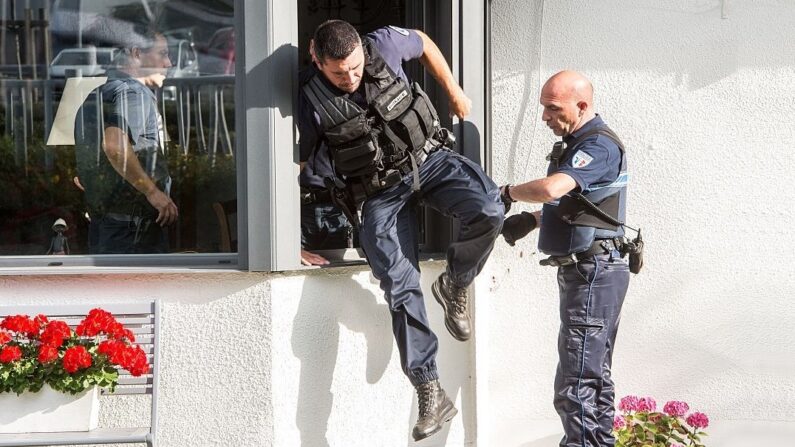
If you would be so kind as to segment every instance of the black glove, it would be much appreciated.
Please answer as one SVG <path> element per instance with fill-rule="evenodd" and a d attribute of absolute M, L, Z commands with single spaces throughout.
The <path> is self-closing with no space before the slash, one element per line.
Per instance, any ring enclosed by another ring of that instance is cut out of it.
<path fill-rule="evenodd" d="M 510 246 L 514 246 L 516 241 L 526 236 L 537 227 L 537 222 L 535 216 L 531 213 L 523 212 L 519 214 L 511 216 L 505 219 L 501 232 L 506 241 Z"/>
<path fill-rule="evenodd" d="M 510 189 L 512 186 L 510 183 L 500 187 L 500 198 L 504 205 L 504 211 L 506 215 L 511 209 L 511 204 L 516 201 L 510 196 Z"/>

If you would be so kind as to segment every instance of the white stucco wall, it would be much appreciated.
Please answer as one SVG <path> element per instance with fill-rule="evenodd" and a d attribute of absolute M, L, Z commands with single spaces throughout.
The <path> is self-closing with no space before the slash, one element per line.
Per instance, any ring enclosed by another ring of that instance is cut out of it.
<path fill-rule="evenodd" d="M 161 447 L 208 446 L 359 446 L 363 447 L 413 445 L 409 435 L 417 416 L 415 392 L 400 369 L 399 354 L 394 345 L 388 309 L 380 289 L 366 267 L 283 274 L 225 273 L 0 276 L 0 302 L 10 304 L 129 301 L 158 298 L 163 301 L 158 443 Z M 474 345 L 456 342 L 445 332 L 442 311 L 431 298 L 428 316 L 439 337 L 440 349 L 438 360 L 442 383 L 460 410 L 459 416 L 440 433 L 417 446 L 473 446 L 475 435 Z M 102 398 L 101 426 L 131 426 L 148 423 L 148 398 L 136 397 Z M 423 288 L 430 294 L 430 285 L 444 265 L 427 261 L 423 267 Z"/>
<path fill-rule="evenodd" d="M 596 84 L 597 110 L 622 137 L 629 150 L 631 173 L 629 221 L 643 228 L 648 250 L 645 271 L 631 281 L 613 367 L 619 394 L 653 395 L 660 402 L 682 398 L 713 419 L 709 446 L 790 445 L 795 432 L 795 342 L 789 334 L 793 255 L 793 201 L 788 195 L 795 142 L 795 46 L 795 7 L 789 0 L 726 0 L 727 19 L 722 19 L 720 0 L 586 1 L 493 0 L 493 150 L 497 183 L 517 182 L 544 175 L 544 158 L 554 138 L 541 122 L 537 104 L 540 82 L 563 67 L 582 71 Z M 365 267 L 279 274 L 226 273 L 0 276 L 2 303 L 126 301 L 154 297 L 163 300 L 160 446 L 410 446 L 410 429 L 416 417 L 416 397 L 400 370 L 385 301 Z M 439 337 L 442 383 L 455 398 L 461 412 L 448 429 L 420 446 L 546 447 L 556 445 L 561 432 L 551 402 L 556 357 L 557 293 L 553 270 L 537 266 L 536 234 L 512 248 L 500 242 L 477 286 L 475 341 L 463 345 L 447 336 L 438 307 L 429 299 L 429 318 Z M 103 424 L 134 424 L 146 403 L 137 398 L 104 400 Z M 443 264 L 423 263 L 423 286 L 427 292 Z"/>
<path fill-rule="evenodd" d="M 790 333 L 793 250 L 793 200 L 789 193 L 795 159 L 795 46 L 795 4 L 786 0 L 725 0 L 725 20 L 718 0 L 648 0 L 574 1 L 509 0 L 493 2 L 493 149 L 497 183 L 524 181 L 542 176 L 553 135 L 540 120 L 538 101 L 540 83 L 559 70 L 568 68 L 583 72 L 596 86 L 596 108 L 628 147 L 631 175 L 628 221 L 643 228 L 647 249 L 645 272 L 632 278 L 622 320 L 613 370 L 619 396 L 631 394 L 653 395 L 659 403 L 680 398 L 713 418 L 709 446 L 789 445 L 795 433 L 795 343 Z M 537 234 L 512 249 L 501 243 L 491 265 L 498 283 L 491 309 L 490 398 L 494 409 L 486 445 L 536 447 L 556 445 L 560 430 L 551 402 L 556 359 L 557 293 L 553 270 L 537 266 Z"/>

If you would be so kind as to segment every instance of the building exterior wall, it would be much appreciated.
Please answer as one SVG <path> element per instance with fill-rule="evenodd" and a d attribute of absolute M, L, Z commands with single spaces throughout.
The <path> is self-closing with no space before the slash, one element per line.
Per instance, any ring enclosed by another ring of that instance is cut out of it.
<path fill-rule="evenodd" d="M 399 355 L 394 345 L 388 308 L 377 283 L 366 267 L 310 270 L 288 274 L 221 273 L 0 276 L 0 295 L 4 304 L 127 302 L 155 298 L 162 300 L 161 362 L 158 443 L 163 447 L 199 446 L 389 446 L 410 444 L 410 430 L 416 420 L 416 394 L 400 369 Z M 429 318 L 440 340 L 439 367 L 443 385 L 459 407 L 459 417 L 424 446 L 471 446 L 475 438 L 475 401 L 472 345 L 455 342 L 445 331 L 441 309 L 431 298 L 428 305 Z M 102 398 L 101 426 L 134 426 L 148 423 L 148 397 Z M 443 267 L 442 263 L 423 262 L 423 288 L 430 296 L 430 286 Z"/>
<path fill-rule="evenodd" d="M 792 179 L 795 103 L 795 47 L 786 44 L 794 39 L 795 8 L 786 0 L 755 2 L 737 0 L 581 1 L 506 0 L 493 3 L 493 175 L 499 184 L 541 177 L 553 134 L 541 123 L 537 100 L 542 81 L 563 67 L 580 70 L 595 83 L 597 109 L 623 139 L 629 151 L 631 175 L 629 221 L 642 227 L 647 242 L 646 269 L 631 282 L 614 363 L 617 394 L 653 395 L 659 402 L 678 398 L 711 415 L 710 446 L 787 445 L 795 434 L 795 342 L 789 335 L 789 290 L 793 289 L 792 201 L 787 192 Z M 7 304 L 126 301 L 155 297 L 163 300 L 160 446 L 192 445 L 359 446 L 411 445 L 410 429 L 416 417 L 416 397 L 400 370 L 384 296 L 366 267 L 293 272 L 289 274 L 217 273 L 0 276 L 0 298 Z M 463 445 L 540 447 L 556 445 L 561 432 L 551 403 L 556 357 L 557 293 L 553 269 L 539 267 L 535 233 L 512 248 L 499 241 L 487 269 L 476 282 L 476 334 L 472 343 L 457 343 L 445 332 L 439 307 L 428 299 L 429 318 L 440 339 L 441 384 L 456 398 L 461 413 L 443 433 L 423 442 L 422 446 Z M 138 398 L 103 399 L 102 425 L 134 425 L 147 403 Z M 444 264 L 426 261 L 422 266 L 425 292 Z"/>
<path fill-rule="evenodd" d="M 619 397 L 630 394 L 652 395 L 661 404 L 671 399 L 683 399 L 713 418 L 709 446 L 787 445 L 795 432 L 795 380 L 792 376 L 795 343 L 789 333 L 790 300 L 787 292 L 795 283 L 790 271 L 795 259 L 791 226 L 795 212 L 788 191 L 793 179 L 795 125 L 795 49 L 787 43 L 794 39 L 795 6 L 786 0 L 758 2 L 737 0 L 493 1 L 493 152 L 497 183 L 518 182 L 542 176 L 554 136 L 541 120 L 538 98 L 541 83 L 563 68 L 579 70 L 595 83 L 596 109 L 621 137 L 628 149 L 630 168 L 628 222 L 643 229 L 647 250 L 645 271 L 631 279 L 612 369 Z M 513 248 L 498 243 L 491 266 L 499 284 L 492 299 L 490 337 L 492 361 L 487 366 L 491 403 L 502 408 L 489 425 L 491 446 L 555 446 L 560 430 L 552 404 L 552 386 L 556 363 L 557 293 L 553 269 L 537 266 L 537 233 Z"/>

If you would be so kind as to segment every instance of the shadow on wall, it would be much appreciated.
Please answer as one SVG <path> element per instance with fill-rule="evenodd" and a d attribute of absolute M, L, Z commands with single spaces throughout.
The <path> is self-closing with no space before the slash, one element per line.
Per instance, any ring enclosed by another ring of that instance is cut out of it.
<path fill-rule="evenodd" d="M 301 362 L 296 417 L 296 425 L 300 432 L 302 446 L 327 447 L 331 445 L 326 436 L 333 411 L 340 412 L 334 405 L 333 383 L 340 350 L 340 324 L 351 331 L 363 334 L 367 346 L 365 378 L 368 384 L 375 384 L 383 378 L 395 350 L 388 307 L 382 293 L 374 294 L 365 288 L 353 277 L 335 279 L 331 291 L 328 276 L 308 276 L 305 280 L 293 325 L 291 340 L 292 352 Z M 473 406 L 468 365 L 460 363 L 468 358 L 469 344 L 454 341 L 444 329 L 442 310 L 435 303 L 430 292 L 430 285 L 439 272 L 431 268 L 422 275 L 429 320 L 439 339 L 439 352 L 437 359 L 442 385 L 454 401 L 460 395 L 459 414 L 452 423 L 460 424 L 463 418 L 465 442 L 474 441 L 474 412 L 469 410 Z M 446 446 L 451 424 L 447 423 L 442 431 L 419 443 L 412 441 L 410 432 L 417 418 L 417 398 L 407 379 L 404 379 L 406 392 L 413 394 L 409 419 L 405 423 L 407 446 Z M 364 420 L 372 420 L 372 427 L 359 427 L 363 435 L 377 426 L 400 424 L 400 420 L 384 421 L 358 415 Z M 407 394 L 405 400 L 385 402 L 381 405 L 404 405 L 410 400 Z M 365 400 L 374 402 L 380 398 L 374 394 Z M 399 362 L 393 362 L 392 368 L 399 368 Z M 369 393 L 368 389 L 354 392 Z"/>
<path fill-rule="evenodd" d="M 366 381 L 371 384 L 378 382 L 382 377 L 391 358 L 393 343 L 389 325 L 373 324 L 389 312 L 386 304 L 363 288 L 352 277 L 335 285 L 335 290 L 344 290 L 344 294 L 331 296 L 328 291 L 328 278 L 310 276 L 305 280 L 298 309 L 294 320 L 291 341 L 293 352 L 301 363 L 301 367 L 296 418 L 296 424 L 301 433 L 301 446 L 329 447 L 326 433 L 333 403 L 332 384 L 337 358 L 341 324 L 352 331 L 362 333 L 367 342 Z"/>
<path fill-rule="evenodd" d="M 285 70 L 285 67 L 295 67 L 298 59 L 298 48 L 290 44 L 283 44 L 265 59 L 254 67 L 246 76 L 247 82 L 256 85 L 266 82 L 272 87 L 265 91 L 263 95 L 258 95 L 248 99 L 252 108 L 267 108 L 272 107 L 277 108 L 282 117 L 293 116 L 287 112 L 293 110 L 293 99 L 297 93 L 287 95 L 282 93 L 292 91 L 298 84 L 298 73 L 291 70 Z"/>

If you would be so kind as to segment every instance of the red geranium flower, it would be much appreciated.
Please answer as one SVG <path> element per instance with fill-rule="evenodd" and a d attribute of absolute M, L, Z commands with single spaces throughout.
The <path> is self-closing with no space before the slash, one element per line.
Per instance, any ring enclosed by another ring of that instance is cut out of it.
<path fill-rule="evenodd" d="M 110 362 L 115 365 L 122 366 L 122 355 L 127 345 L 120 341 L 110 339 L 104 341 L 100 343 L 98 347 L 97 352 L 106 356 L 107 356 Z"/>
<path fill-rule="evenodd" d="M 1 346 L 10 341 L 11 341 L 12 337 L 9 333 L 2 331 L 0 331 L 0 346 Z"/>
<path fill-rule="evenodd" d="M 29 337 L 35 337 L 38 333 L 42 323 L 37 319 L 35 320 L 26 315 L 15 315 L 13 316 L 6 316 L 0 324 L 0 328 L 2 328 L 19 334 L 23 334 Z"/>
<path fill-rule="evenodd" d="M 148 373 L 150 368 L 146 354 L 140 346 L 136 346 L 134 347 L 130 347 L 130 351 L 132 351 L 132 358 L 129 365 L 124 368 L 129 371 L 132 376 L 140 376 Z"/>
<path fill-rule="evenodd" d="M 38 355 L 38 359 L 40 363 L 47 363 L 56 360 L 58 357 L 58 348 L 52 345 L 45 344 L 40 346 Z"/>
<path fill-rule="evenodd" d="M 74 373 L 81 369 L 89 368 L 92 364 L 92 358 L 84 346 L 75 346 L 66 350 L 63 359 L 63 368 L 69 373 Z"/>
<path fill-rule="evenodd" d="M 140 346 L 133 346 L 117 340 L 108 340 L 101 342 L 98 348 L 98 352 L 107 356 L 110 362 L 115 365 L 120 366 L 128 371 L 134 376 L 139 376 L 149 372 L 149 366 L 146 354 Z"/>
<path fill-rule="evenodd" d="M 44 329 L 40 337 L 41 343 L 57 347 L 55 348 L 62 346 L 64 339 L 71 337 L 72 333 L 69 327 L 65 322 L 59 321 L 51 321 Z"/>
<path fill-rule="evenodd" d="M 115 319 L 109 312 L 96 308 L 91 310 L 83 321 L 77 327 L 76 332 L 78 335 L 92 337 L 103 333 L 107 334 L 114 324 L 118 324 Z"/>
<path fill-rule="evenodd" d="M 126 338 L 129 342 L 134 342 L 135 338 L 133 334 L 130 330 L 124 328 L 122 324 L 115 321 L 110 324 L 106 332 L 108 337 L 119 340 Z"/>
<path fill-rule="evenodd" d="M 0 363 L 10 363 L 14 362 L 18 360 L 22 357 L 22 352 L 19 346 L 5 346 L 0 352 Z"/>

